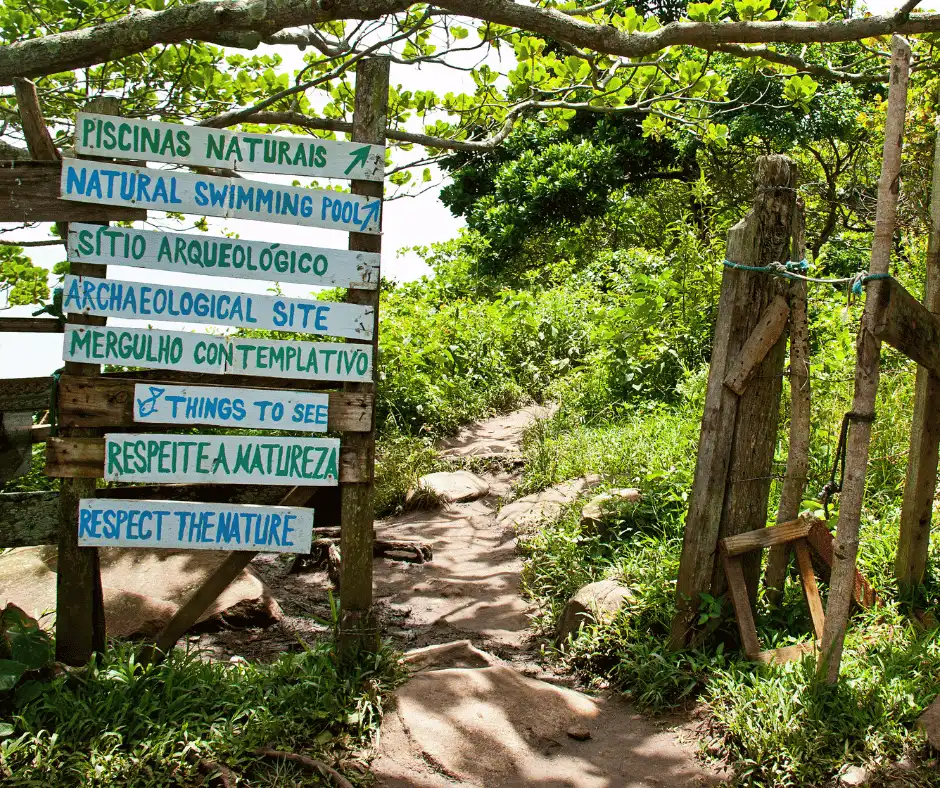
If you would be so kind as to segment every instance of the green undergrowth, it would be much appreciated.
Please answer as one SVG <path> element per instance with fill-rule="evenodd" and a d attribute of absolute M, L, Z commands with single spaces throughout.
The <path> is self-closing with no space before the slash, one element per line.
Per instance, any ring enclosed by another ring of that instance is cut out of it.
<path fill-rule="evenodd" d="M 814 657 L 784 666 L 758 666 L 741 658 L 732 614 L 725 600 L 702 600 L 702 622 L 713 625 L 713 636 L 697 649 L 673 652 L 667 648 L 687 500 L 692 481 L 705 380 L 702 372 L 686 375 L 677 405 L 653 404 L 590 416 L 578 407 L 566 407 L 528 431 L 524 446 L 527 462 L 520 489 L 526 492 L 588 473 L 601 474 L 604 487 L 638 486 L 645 496 L 641 504 L 621 506 L 599 534 L 579 520 L 585 498 L 574 503 L 562 519 L 523 539 L 525 593 L 539 605 L 535 624 L 549 635 L 566 601 L 582 584 L 610 577 L 630 589 L 633 597 L 621 614 L 606 624 L 586 626 L 558 657 L 587 681 L 611 682 L 644 710 L 659 712 L 704 704 L 708 711 L 707 749 L 733 766 L 739 784 L 767 786 L 824 785 L 847 763 L 865 765 L 886 782 L 899 776 L 894 764 L 907 754 L 928 766 L 902 776 L 902 785 L 940 785 L 940 774 L 913 724 L 940 690 L 940 632 L 924 633 L 911 622 L 909 601 L 898 599 L 892 575 L 904 470 L 903 454 L 908 439 L 911 375 L 887 374 L 879 400 L 879 419 L 874 432 L 859 565 L 884 601 L 883 607 L 853 616 L 839 685 L 835 689 L 814 684 Z M 808 496 L 824 484 L 851 384 L 840 381 L 820 386 L 814 404 L 814 452 Z M 762 596 L 756 612 L 759 635 L 766 649 L 808 640 L 812 624 L 796 577 L 790 578 L 781 606 L 771 610 Z M 931 569 L 917 602 L 918 607 L 940 613 L 940 542 L 933 540 Z M 786 462 L 786 440 L 780 440 L 777 461 Z M 774 484 L 771 514 L 779 492 Z"/>
<path fill-rule="evenodd" d="M 385 647 L 376 655 L 361 657 L 353 666 L 341 667 L 331 643 L 320 643 L 280 657 L 271 664 L 217 663 L 177 650 L 162 665 L 145 667 L 135 662 L 133 646 L 115 643 L 104 659 L 86 669 L 61 674 L 44 684 L 40 695 L 18 708 L 8 704 L 0 716 L 0 783 L 12 786 L 189 786 L 206 784 L 216 764 L 225 766 L 249 785 L 324 785 L 322 778 L 308 769 L 255 755 L 260 747 L 299 753 L 330 763 L 358 784 L 365 771 L 355 753 L 370 742 L 379 724 L 385 696 L 399 678 L 395 656 Z"/>

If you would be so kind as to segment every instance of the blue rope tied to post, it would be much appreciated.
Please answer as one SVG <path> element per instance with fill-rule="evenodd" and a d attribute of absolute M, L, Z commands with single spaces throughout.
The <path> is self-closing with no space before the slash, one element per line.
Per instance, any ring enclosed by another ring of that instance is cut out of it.
<path fill-rule="evenodd" d="M 850 302 L 853 296 L 861 296 L 864 285 L 871 281 L 885 280 L 893 278 L 887 273 L 880 273 L 870 274 L 866 271 L 861 271 L 851 277 L 837 278 L 821 278 L 808 276 L 803 273 L 808 270 L 808 264 L 806 260 L 783 263 L 774 262 L 764 266 L 752 266 L 736 263 L 726 259 L 723 264 L 727 268 L 756 272 L 764 272 L 783 278 L 821 284 L 842 285 L 848 285 Z"/>

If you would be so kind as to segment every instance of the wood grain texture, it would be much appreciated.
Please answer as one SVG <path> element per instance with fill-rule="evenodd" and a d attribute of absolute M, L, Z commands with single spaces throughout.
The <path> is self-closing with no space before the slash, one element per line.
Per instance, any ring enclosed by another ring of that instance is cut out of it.
<path fill-rule="evenodd" d="M 770 350 L 780 338 L 787 324 L 790 308 L 786 300 L 782 295 L 778 295 L 768 304 L 755 327 L 747 339 L 738 355 L 732 363 L 723 383 L 738 395 L 742 394 L 749 381 Z"/>
<path fill-rule="evenodd" d="M 834 549 L 835 541 L 825 522 L 817 521 L 811 528 L 807 538 L 813 552 L 820 560 L 822 567 L 821 576 L 824 581 L 830 581 L 831 569 L 834 562 Z M 863 608 L 870 608 L 878 603 L 877 595 L 870 584 L 856 567 L 853 583 L 853 601 Z"/>
<path fill-rule="evenodd" d="M 102 373 L 102 377 L 108 379 L 131 379 L 141 382 L 160 382 L 178 384 L 203 385 L 212 385 L 251 388 L 273 388 L 278 389 L 286 387 L 303 391 L 320 391 L 336 389 L 340 384 L 334 382 L 319 380 L 308 380 L 300 378 L 285 378 L 232 374 L 219 374 L 201 373 L 178 370 L 138 370 Z"/>
<path fill-rule="evenodd" d="M 35 84 L 26 78 L 18 77 L 13 80 L 18 113 L 21 121 L 21 126 L 30 156 L 36 160 L 54 161 L 61 160 L 61 154 L 57 149 L 46 125 L 42 112 Z"/>
<path fill-rule="evenodd" d="M 64 324 L 53 318 L 29 317 L 20 318 L 10 317 L 2 317 L 0 320 L 0 333 L 9 333 L 13 332 L 28 333 L 63 333 L 64 329 Z"/>
<path fill-rule="evenodd" d="M 933 501 L 935 496 L 940 442 L 940 376 L 920 365 L 917 371 L 907 473 L 901 511 L 899 541 L 895 564 L 895 574 L 902 593 L 910 595 L 916 586 L 922 583 L 927 567 Z M 930 229 L 926 259 L 926 280 L 924 306 L 931 314 L 940 313 L 940 129 L 935 138 L 930 209 Z"/>
<path fill-rule="evenodd" d="M 784 664 L 788 662 L 800 660 L 806 655 L 813 653 L 816 645 L 812 642 L 806 642 L 776 649 L 763 651 L 756 655 L 753 660 L 765 664 Z"/>
<path fill-rule="evenodd" d="M 871 323 L 872 331 L 878 339 L 891 345 L 936 376 L 940 376 L 940 318 L 932 314 L 920 303 L 895 279 L 870 283 Z M 877 289 L 872 288 L 877 284 Z"/>
<path fill-rule="evenodd" d="M 59 423 L 63 426 L 87 426 L 107 428 L 136 427 L 133 411 L 134 385 L 139 382 L 158 384 L 165 381 L 152 379 L 141 381 L 129 378 L 112 378 L 104 377 L 91 379 L 68 375 L 62 375 L 59 382 Z M 370 432 L 372 425 L 374 395 L 370 393 L 333 392 L 328 393 L 329 399 L 328 430 L 336 432 Z M 279 386 L 279 390 L 290 390 L 293 381 L 284 381 L 287 387 Z M 218 387 L 220 394 L 233 387 Z M 260 393 L 266 389 L 255 387 Z"/>
<path fill-rule="evenodd" d="M 726 538 L 721 541 L 722 548 L 731 556 L 741 555 L 748 552 L 773 546 L 787 544 L 795 540 L 808 536 L 812 525 L 811 521 L 804 519 L 798 519 L 793 521 L 751 531 Z"/>
<path fill-rule="evenodd" d="M 148 213 L 144 210 L 125 207 L 97 205 L 67 201 L 59 198 L 61 162 L 31 161 L 0 161 L 0 222 L 69 222 L 132 221 L 145 220 Z"/>
<path fill-rule="evenodd" d="M 378 638 L 372 610 L 373 596 L 373 545 L 375 433 L 374 428 L 368 433 L 351 434 L 344 437 L 344 445 L 364 456 L 365 477 L 360 484 L 341 487 L 342 524 L 341 537 L 341 602 L 340 647 L 343 653 L 348 655 L 363 647 L 371 649 L 377 646 Z M 356 95 L 351 140 L 358 142 L 384 146 L 386 141 L 387 113 L 390 61 L 386 58 L 369 58 L 358 64 L 356 72 Z M 346 301 L 373 307 L 376 324 L 372 341 L 373 355 L 373 381 L 378 381 L 379 312 L 380 290 L 349 288 Z M 349 250 L 381 253 L 381 235 L 349 233 Z M 381 198 L 383 194 L 383 183 L 355 180 L 351 184 L 352 194 Z M 374 393 L 376 384 L 346 383 L 343 390 L 354 394 Z M 377 274 L 381 283 L 381 270 Z"/>
<path fill-rule="evenodd" d="M 891 280 L 875 280 L 868 284 L 866 302 L 857 339 L 855 381 L 852 411 L 865 419 L 850 422 L 847 440 L 844 484 L 840 499 L 840 514 L 834 548 L 831 581 L 827 602 L 825 630 L 817 666 L 818 676 L 832 684 L 837 683 L 845 637 L 856 581 L 859 532 L 875 403 L 880 374 L 880 341 L 875 332 L 876 316 L 891 287 Z M 902 150 L 910 69 L 911 51 L 909 44 L 897 35 L 893 37 L 883 155 L 869 271 L 873 274 L 888 274 L 896 224 Z"/>
<path fill-rule="evenodd" d="M 760 652 L 760 644 L 757 633 L 743 569 L 742 556 L 730 556 L 722 550 L 721 552 L 722 562 L 727 579 L 727 584 L 737 621 L 743 648 L 748 657 L 754 659 Z"/>
<path fill-rule="evenodd" d="M 4 379 L 0 385 L 0 411 L 29 411 L 46 410 L 50 407 L 52 388 L 52 379 L 49 375 L 40 377 Z"/>
<path fill-rule="evenodd" d="M 672 622 L 670 644 L 673 648 L 685 647 L 693 630 L 700 593 L 722 594 L 726 581 L 715 560 L 718 538 L 756 529 L 765 525 L 770 474 L 780 393 L 785 340 L 779 338 L 759 366 L 755 378 L 740 398 L 722 383 L 767 305 L 783 292 L 780 281 L 763 273 L 726 268 L 723 274 L 694 479 L 686 523 L 676 590 L 677 613 Z M 756 193 L 749 214 L 729 231 L 727 258 L 745 265 L 763 265 L 788 259 L 791 250 L 792 216 L 795 205 L 796 168 L 791 161 L 783 156 L 759 157 L 755 171 Z M 751 593 L 756 592 L 756 561 L 744 570 L 751 578 Z"/>
<path fill-rule="evenodd" d="M 793 546 L 797 559 L 802 585 L 809 609 L 816 639 L 821 639 L 823 633 L 825 620 L 823 605 L 819 592 L 808 542 L 804 537 L 795 541 Z"/>
<path fill-rule="evenodd" d="M 46 475 L 57 478 L 90 479 L 103 478 L 105 454 L 105 439 L 98 437 L 53 437 L 46 442 Z M 369 478 L 366 461 L 367 457 L 360 446 L 349 445 L 344 442 L 340 448 L 339 470 L 341 483 L 360 483 Z"/>

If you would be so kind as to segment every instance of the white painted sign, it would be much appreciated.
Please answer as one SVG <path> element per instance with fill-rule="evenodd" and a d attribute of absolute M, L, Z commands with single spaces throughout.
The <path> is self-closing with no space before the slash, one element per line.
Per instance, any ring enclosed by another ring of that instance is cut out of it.
<path fill-rule="evenodd" d="M 327 429 L 329 396 L 325 394 L 294 391 L 137 383 L 135 387 L 133 414 L 135 422 L 161 424 L 206 424 L 237 428 L 290 430 L 308 432 L 322 432 Z"/>
<path fill-rule="evenodd" d="M 195 333 L 105 326 L 101 327 L 65 325 L 63 360 L 97 364 L 111 364 L 149 369 L 168 369 L 217 374 L 225 373 L 300 379 L 363 382 L 372 382 L 372 347 L 368 345 L 220 337 Z"/>
<path fill-rule="evenodd" d="M 206 324 L 326 335 L 367 340 L 373 337 L 375 321 L 373 307 L 347 303 L 296 299 L 277 296 L 209 290 L 193 287 L 163 285 L 67 275 L 63 284 L 63 312 L 120 318 Z"/>
<path fill-rule="evenodd" d="M 193 503 L 169 501 L 145 501 L 122 499 L 81 499 L 79 509 L 78 542 L 80 546 L 106 547 L 110 546 L 175 549 L 234 550 L 282 553 L 309 553 L 312 541 L 314 510 L 288 507 Z"/>
<path fill-rule="evenodd" d="M 327 228 L 360 233 L 379 234 L 381 200 L 345 193 L 272 184 L 238 178 L 229 178 L 71 159 L 63 159 L 60 196 L 67 200 L 98 204 L 128 206 L 148 209 Z"/>
<path fill-rule="evenodd" d="M 379 278 L 380 255 L 376 253 L 318 248 L 181 233 L 147 231 L 120 227 L 69 223 L 68 256 L 69 261 L 129 266 L 177 272 L 316 285 L 376 289 Z"/>
<path fill-rule="evenodd" d="M 338 485 L 340 441 L 334 438 L 273 437 L 240 435 L 189 435 L 120 433 L 106 435 L 104 479 L 112 481 L 166 483 L 184 482 L 205 483 L 316 486 L 334 486 Z"/>
<path fill-rule="evenodd" d="M 138 161 L 151 161 L 230 169 L 247 172 L 288 174 L 317 177 L 382 181 L 384 177 L 385 149 L 381 146 L 306 137 L 238 132 L 219 129 L 83 113 L 79 113 L 76 125 L 75 149 L 77 154 Z"/>

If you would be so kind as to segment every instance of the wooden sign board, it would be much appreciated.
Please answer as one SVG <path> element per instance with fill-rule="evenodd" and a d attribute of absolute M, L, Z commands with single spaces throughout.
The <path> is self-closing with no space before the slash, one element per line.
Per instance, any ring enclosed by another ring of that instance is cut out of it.
<path fill-rule="evenodd" d="M 288 507 L 116 499 L 80 499 L 77 544 L 86 547 L 119 547 L 272 552 L 277 553 L 309 553 L 312 541 L 314 510 Z"/>
<path fill-rule="evenodd" d="M 61 185 L 62 199 L 106 205 L 118 205 L 225 218 L 244 219 L 334 229 L 350 232 L 379 234 L 381 200 L 346 193 L 272 184 L 238 178 L 228 178 L 70 159 L 63 159 Z"/>
<path fill-rule="evenodd" d="M 63 360 L 83 363 L 111 364 L 149 369 L 166 369 L 192 372 L 338 381 L 370 382 L 372 378 L 372 349 L 370 345 L 220 337 L 195 333 L 105 326 L 99 327 L 67 325 L 64 334 Z"/>
<path fill-rule="evenodd" d="M 63 284 L 63 312 L 120 318 L 206 324 L 318 334 L 367 340 L 372 339 L 375 323 L 373 308 L 349 303 L 318 301 L 277 296 L 209 290 L 194 287 L 163 285 L 67 275 Z"/>
<path fill-rule="evenodd" d="M 300 246 L 181 233 L 152 231 L 74 223 L 69 226 L 68 257 L 69 261 L 129 266 L 175 272 L 314 285 L 376 289 L 381 255 L 374 253 Z"/>
<path fill-rule="evenodd" d="M 133 207 L 86 204 L 59 199 L 62 162 L 28 161 L 0 161 L 0 222 L 56 222 L 124 221 L 147 220 L 147 211 Z"/>
<path fill-rule="evenodd" d="M 326 431 L 328 426 L 329 394 L 292 391 L 137 383 L 134 388 L 133 416 L 135 423 L 213 425 L 244 429 L 271 429 L 316 432 Z"/>
<path fill-rule="evenodd" d="M 334 486 L 338 484 L 340 443 L 338 439 L 225 435 L 122 434 L 106 434 L 104 478 L 111 481 L 171 483 L 179 482 L 314 486 Z"/>
<path fill-rule="evenodd" d="M 78 113 L 76 125 L 75 148 L 77 154 L 124 160 L 164 162 L 193 166 L 234 169 L 238 171 L 374 181 L 382 181 L 384 177 L 385 149 L 381 146 L 285 135 L 244 133 L 199 126 L 190 126 L 85 113 Z"/>

